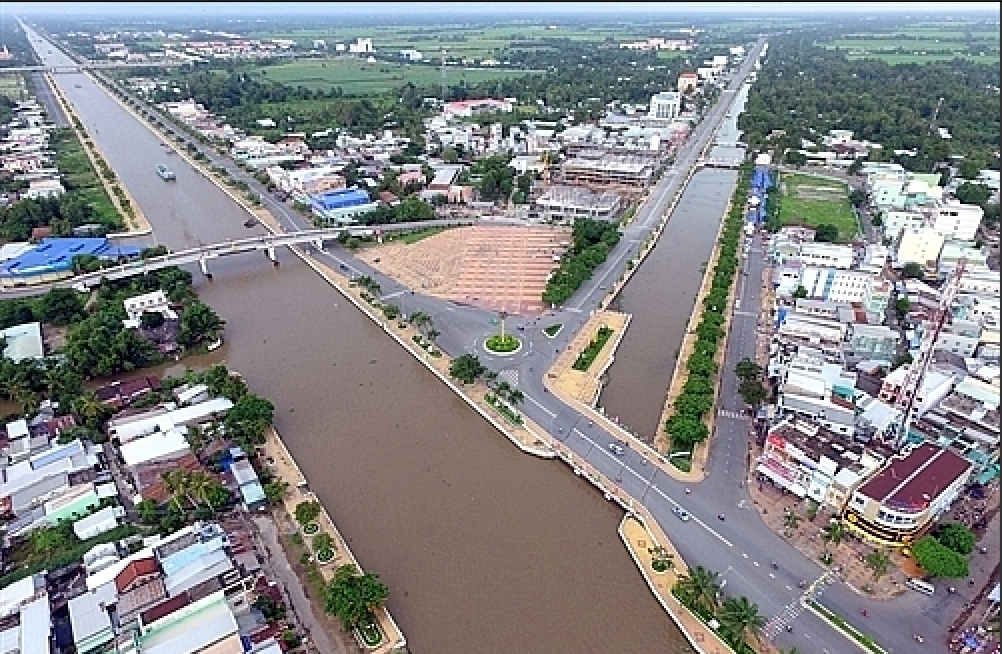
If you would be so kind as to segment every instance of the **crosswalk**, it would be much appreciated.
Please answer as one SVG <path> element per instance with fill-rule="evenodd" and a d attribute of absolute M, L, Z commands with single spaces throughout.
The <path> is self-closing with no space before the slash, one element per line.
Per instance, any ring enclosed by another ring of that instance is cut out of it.
<path fill-rule="evenodd" d="M 807 600 L 817 598 L 825 587 L 837 579 L 837 572 L 833 569 L 829 569 L 805 590 L 803 594 L 792 601 L 768 621 L 761 631 L 764 638 L 771 641 L 781 632 L 791 625 L 798 616 L 806 610 Z"/>
<path fill-rule="evenodd" d="M 733 410 L 723 409 L 719 409 L 718 414 L 723 417 L 734 419 L 742 419 L 746 417 L 742 412 Z"/>
<path fill-rule="evenodd" d="M 516 369 L 512 369 L 508 370 L 503 370 L 498 373 L 499 380 L 507 381 L 512 387 L 517 387 L 519 379 L 519 371 Z"/>

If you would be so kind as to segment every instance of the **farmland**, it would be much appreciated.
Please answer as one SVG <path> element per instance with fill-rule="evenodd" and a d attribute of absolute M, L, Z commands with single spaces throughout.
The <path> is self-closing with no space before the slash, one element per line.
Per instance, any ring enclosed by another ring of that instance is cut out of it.
<path fill-rule="evenodd" d="M 976 24 L 949 26 L 921 24 L 885 33 L 855 34 L 821 43 L 824 47 L 845 52 L 848 59 L 880 59 L 890 64 L 923 63 L 961 59 L 993 65 L 999 65 L 999 31 L 997 25 Z"/>
<path fill-rule="evenodd" d="M 416 86 L 433 86 L 442 83 L 442 73 L 439 67 L 426 64 L 410 64 L 383 62 L 367 62 L 352 58 L 309 59 L 249 69 L 248 73 L 262 81 L 269 81 L 296 87 L 301 86 L 311 90 L 329 90 L 340 87 L 345 95 L 352 96 L 387 93 L 410 82 Z M 453 85 L 462 82 L 473 83 L 520 76 L 533 73 L 529 71 L 447 66 L 445 76 L 446 83 Z"/>

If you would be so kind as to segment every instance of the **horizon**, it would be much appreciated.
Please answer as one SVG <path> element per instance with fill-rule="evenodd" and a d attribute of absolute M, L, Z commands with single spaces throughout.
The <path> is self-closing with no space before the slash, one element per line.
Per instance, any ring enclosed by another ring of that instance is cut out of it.
<path fill-rule="evenodd" d="M 102 2 L 49 2 L 45 3 L 5 2 L 0 7 L 4 14 L 31 16 L 49 16 L 54 15 L 82 17 L 108 16 L 185 17 L 281 17 L 338 15 L 373 18 L 445 15 L 480 16 L 500 17 L 505 14 L 523 16 L 649 15 L 653 14 L 683 16 L 724 14 L 745 16 L 764 15 L 794 15 L 941 14 L 1000 13 L 999 3 L 967 2 L 948 4 L 929 2 L 897 3 L 891 2 L 801 3 L 786 5 L 762 2 L 733 2 L 711 3 L 585 2 L 562 4 L 523 2 L 486 3 L 482 2 L 460 2 L 448 4 L 425 2 L 405 3 L 401 2 L 371 3 L 351 2 L 329 3 L 289 2 L 280 4 L 260 3 L 246 4 L 218 2 L 185 2 L 165 3 L 143 2 L 110 3 Z"/>

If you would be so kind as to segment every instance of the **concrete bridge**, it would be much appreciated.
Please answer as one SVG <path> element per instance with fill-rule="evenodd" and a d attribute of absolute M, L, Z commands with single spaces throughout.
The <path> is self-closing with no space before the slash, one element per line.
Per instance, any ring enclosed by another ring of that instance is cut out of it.
<path fill-rule="evenodd" d="M 455 227 L 472 225 L 475 221 L 435 220 L 415 223 L 401 223 L 368 227 L 344 227 L 291 232 L 274 235 L 229 240 L 225 242 L 201 246 L 103 269 L 97 272 L 78 275 L 54 284 L 56 286 L 69 286 L 80 291 L 86 291 L 99 285 L 104 280 L 117 280 L 141 275 L 168 267 L 197 263 L 202 274 L 211 279 L 209 263 L 213 259 L 262 251 L 274 265 L 278 265 L 276 248 L 304 244 L 310 244 L 319 250 L 326 241 L 334 240 L 344 234 L 355 237 L 369 237 L 386 232 L 405 231 L 438 227 Z M 27 284 L 19 285 L 15 278 L 12 284 L 8 282 L 6 288 L 29 288 Z M 39 293 L 45 293 L 50 285 L 36 287 Z"/>

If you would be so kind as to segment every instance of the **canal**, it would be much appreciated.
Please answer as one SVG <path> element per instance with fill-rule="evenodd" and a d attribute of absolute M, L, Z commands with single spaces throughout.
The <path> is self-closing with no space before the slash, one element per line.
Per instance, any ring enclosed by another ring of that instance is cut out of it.
<path fill-rule="evenodd" d="M 611 308 L 633 315 L 608 374 L 598 402 L 606 413 L 645 442 L 652 443 L 662 427 L 659 423 L 675 366 L 704 273 L 716 241 L 716 237 L 737 178 L 737 170 L 705 168 L 696 173 L 682 194 L 656 245 L 611 304 Z M 733 146 L 740 134 L 736 126 L 737 117 L 744 105 L 748 89 L 747 85 L 738 92 L 730 118 L 725 119 L 718 132 L 709 156 L 731 157 L 743 155 L 743 151 Z"/>
<path fill-rule="evenodd" d="M 648 589 L 615 532 L 622 513 L 560 463 L 526 457 L 291 253 L 283 250 L 276 269 L 261 255 L 213 261 L 214 281 L 198 280 L 198 294 L 227 320 L 226 346 L 215 354 L 244 375 L 253 389 L 276 403 L 276 426 L 363 566 L 379 574 L 391 590 L 389 606 L 415 653 L 686 651 L 683 638 Z M 59 74 L 56 79 L 124 185 L 129 188 L 155 229 L 151 241 L 176 249 L 264 232 L 242 227 L 246 215 L 218 189 L 182 161 L 83 74 Z M 158 162 L 170 161 L 178 181 L 166 184 L 154 172 Z"/>

